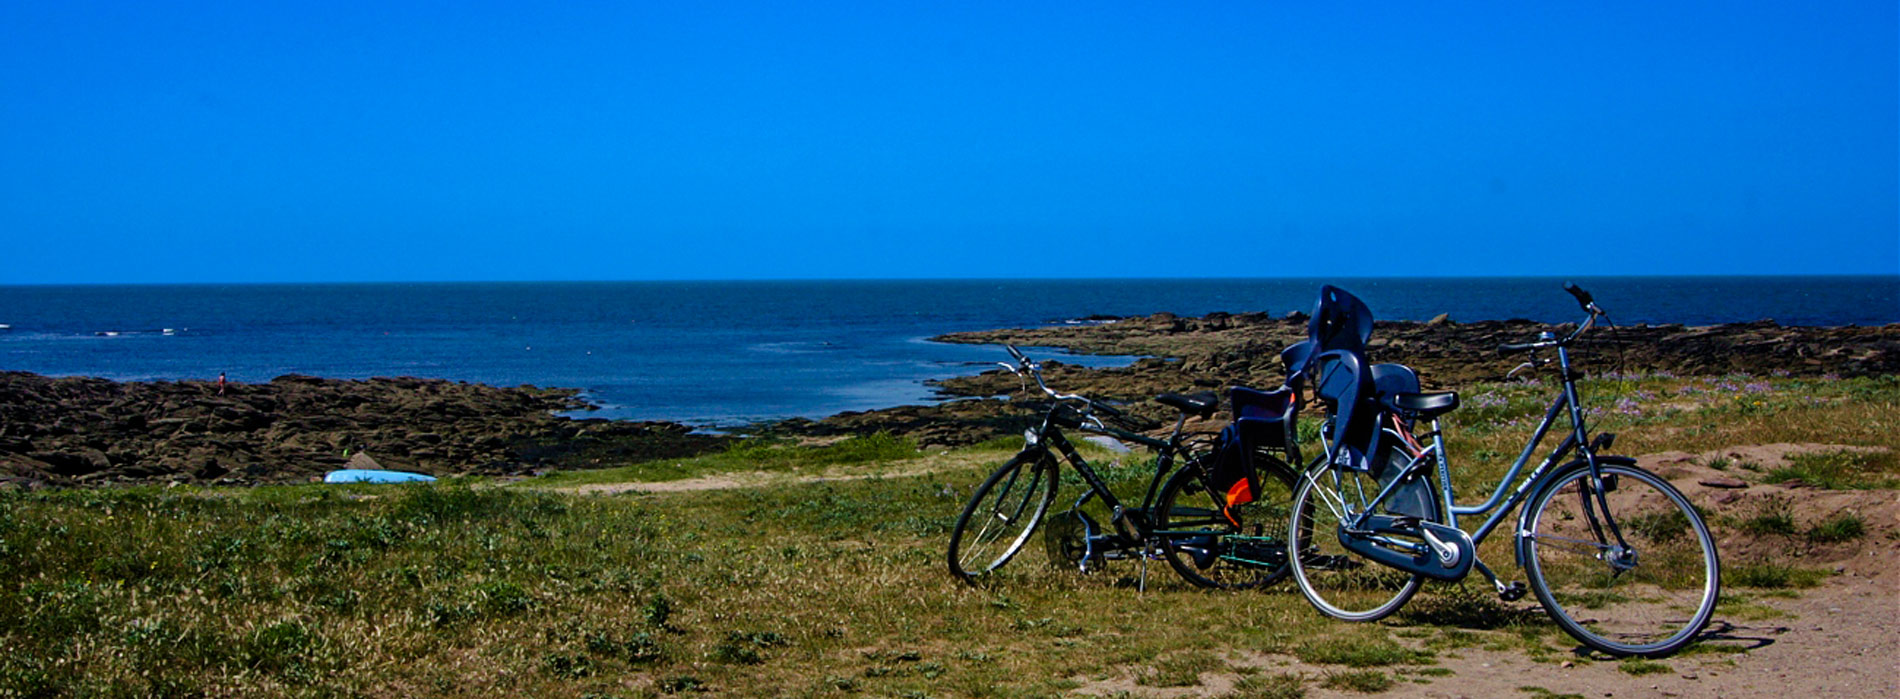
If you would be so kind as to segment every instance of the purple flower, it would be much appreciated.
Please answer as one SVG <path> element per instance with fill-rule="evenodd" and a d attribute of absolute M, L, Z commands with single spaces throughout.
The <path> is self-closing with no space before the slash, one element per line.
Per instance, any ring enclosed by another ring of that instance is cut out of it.
<path fill-rule="evenodd" d="M 1744 388 L 1747 393 L 1763 393 L 1772 392 L 1772 387 L 1768 384 L 1764 382 L 1750 382 Z"/>
<path fill-rule="evenodd" d="M 1784 378 L 1789 377 L 1791 374 L 1787 369 L 1775 369 L 1772 373 L 1774 377 Z"/>
<path fill-rule="evenodd" d="M 1822 379 L 1832 381 L 1840 380 L 1841 376 L 1837 373 L 1833 372 L 1829 372 L 1822 375 Z"/>

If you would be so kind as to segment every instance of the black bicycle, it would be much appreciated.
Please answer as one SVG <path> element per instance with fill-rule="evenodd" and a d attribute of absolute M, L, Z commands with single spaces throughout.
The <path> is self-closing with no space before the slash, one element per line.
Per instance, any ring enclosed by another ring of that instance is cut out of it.
<path fill-rule="evenodd" d="M 1663 656 L 1685 647 L 1708 624 L 1719 594 L 1720 569 L 1714 540 L 1696 508 L 1669 482 L 1637 466 L 1632 458 L 1607 455 L 1615 435 L 1589 431 L 1568 346 L 1605 315 L 1586 291 L 1566 284 L 1589 317 L 1562 339 L 1546 331 L 1531 343 L 1502 345 L 1500 352 L 1533 352 L 1532 367 L 1551 362 L 1535 353 L 1553 350 L 1562 386 L 1521 453 L 1484 504 L 1456 506 L 1439 418 L 1458 406 L 1456 393 L 1378 392 L 1355 349 L 1324 352 L 1315 357 L 1316 392 L 1334 413 L 1323 433 L 1326 451 L 1301 477 L 1292 502 L 1296 515 L 1288 532 L 1294 576 L 1307 599 L 1323 613 L 1346 620 L 1371 621 L 1396 612 L 1427 579 L 1457 581 L 1477 569 L 1507 602 L 1525 594 L 1523 583 L 1505 584 L 1478 557 L 1477 546 L 1522 504 L 1512 530 L 1515 558 L 1528 575 L 1530 589 L 1561 628 L 1590 647 L 1613 655 Z M 1568 435 L 1520 482 L 1519 475 L 1560 414 L 1569 418 Z M 1490 515 L 1470 534 L 1459 527 L 1459 516 Z M 1414 437 L 1410 426 L 1429 420 L 1431 431 Z"/>
<path fill-rule="evenodd" d="M 1282 579 L 1287 573 L 1283 530 L 1292 513 L 1287 507 L 1297 475 L 1285 459 L 1298 457 L 1290 435 L 1295 401 L 1290 390 L 1265 392 L 1235 389 L 1237 419 L 1218 434 L 1183 432 L 1188 416 L 1210 417 L 1219 406 L 1216 394 L 1162 394 L 1154 400 L 1180 411 L 1173 430 L 1165 440 L 1141 433 L 1151 426 L 1101 401 L 1054 391 L 1044 383 L 1041 366 L 1013 347 L 1005 346 L 1016 362 L 1002 366 L 1033 381 L 1051 400 L 1038 423 L 1024 431 L 1025 447 L 988 477 L 973 494 L 956 522 L 947 550 L 950 573 L 972 584 L 1008 563 L 1028 545 L 1040 525 L 1050 562 L 1084 572 L 1099 570 L 1110 560 L 1142 560 L 1141 585 L 1146 583 L 1146 560 L 1165 559 L 1183 578 L 1196 585 L 1219 588 L 1252 588 Z M 1155 470 L 1140 507 L 1127 507 L 1067 437 L 1071 429 L 1149 447 L 1156 452 Z M 1067 511 L 1048 516 L 1057 496 L 1061 460 L 1070 464 L 1088 488 Z M 1081 508 L 1093 498 L 1100 498 L 1111 514 L 1105 528 Z"/>

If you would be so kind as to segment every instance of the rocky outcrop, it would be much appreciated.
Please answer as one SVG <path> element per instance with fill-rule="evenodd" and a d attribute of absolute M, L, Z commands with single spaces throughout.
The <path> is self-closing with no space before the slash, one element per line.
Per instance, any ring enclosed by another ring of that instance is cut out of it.
<path fill-rule="evenodd" d="M 228 384 L 223 394 L 207 382 L 119 382 L 89 378 L 52 378 L 17 372 L 0 373 L 0 480 L 28 484 L 76 485 L 133 482 L 259 483 L 304 481 L 346 464 L 348 452 L 366 451 L 387 467 L 441 475 L 468 473 L 505 474 L 528 472 L 552 463 L 573 467 L 690 455 L 720 446 L 721 438 L 693 434 L 683 425 L 567 419 L 553 412 L 587 407 L 568 389 L 508 388 L 413 378 L 338 380 L 286 374 L 266 384 Z"/>
<path fill-rule="evenodd" d="M 1276 387 L 1285 380 L 1279 350 L 1306 337 L 1306 315 L 1296 312 L 1280 318 L 1257 313 L 1215 313 L 1196 319 L 1164 313 L 1100 324 L 955 333 L 934 339 L 946 342 L 1060 347 L 1087 354 L 1148 355 L 1127 367 L 1094 370 L 1045 360 L 1047 383 L 1063 391 L 1125 402 L 1126 409 L 1156 422 L 1173 420 L 1173 411 L 1147 400 L 1158 393 L 1221 389 L 1233 385 Z M 1574 357 L 1584 372 L 1669 372 L 1684 376 L 1745 372 L 1758 375 L 1857 376 L 1900 373 L 1900 325 L 1869 327 L 1785 327 L 1769 321 L 1712 326 L 1646 325 L 1595 329 L 1576 345 Z M 1042 399 L 1013 375 L 999 370 L 937 382 L 946 396 L 992 399 L 840 415 L 813 423 L 787 424 L 794 432 L 810 434 L 865 433 L 884 430 L 913 435 L 923 444 L 956 445 L 1018 432 L 1033 415 L 1022 402 Z M 1541 331 L 1567 332 L 1575 326 L 1552 326 L 1527 320 L 1460 322 L 1442 316 L 1429 322 L 1378 322 L 1368 354 L 1376 361 L 1403 363 L 1416 368 L 1428 388 L 1454 388 L 1474 382 L 1503 379 L 1524 357 L 1498 355 L 1498 344 L 1530 341 Z"/>
<path fill-rule="evenodd" d="M 1681 375 L 1714 375 L 1731 373 L 1862 376 L 1900 372 L 1900 325 L 1869 327 L 1787 327 L 1765 320 L 1713 326 L 1651 325 L 1594 329 L 1575 345 L 1575 357 L 1587 370 L 1666 371 Z M 1138 366 L 1132 374 L 1170 372 L 1205 382 L 1251 385 L 1276 385 L 1284 378 L 1277 352 L 1306 336 L 1304 315 L 1272 320 L 1262 314 L 1214 314 L 1198 319 L 1182 319 L 1169 314 L 1132 318 L 1106 325 L 1000 330 L 948 334 L 935 339 L 945 342 L 1055 346 L 1090 354 L 1129 354 L 1179 358 L 1178 364 Z M 1502 378 L 1523 358 L 1498 356 L 1498 344 L 1532 341 L 1539 331 L 1567 332 L 1575 326 L 1554 326 L 1521 319 L 1461 323 L 1438 317 L 1430 322 L 1377 322 L 1368 354 L 1374 361 L 1403 363 L 1416 368 L 1427 383 L 1442 386 Z M 964 393 L 954 381 L 945 383 L 954 393 Z"/>

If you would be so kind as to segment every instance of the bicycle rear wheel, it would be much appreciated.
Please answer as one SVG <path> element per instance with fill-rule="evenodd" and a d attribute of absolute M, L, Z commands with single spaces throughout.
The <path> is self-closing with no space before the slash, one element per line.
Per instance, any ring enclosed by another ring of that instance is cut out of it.
<path fill-rule="evenodd" d="M 972 584 L 980 577 L 1003 566 L 1022 549 L 1056 497 L 1058 466 L 1047 451 L 1032 448 L 1018 454 L 994 472 L 975 491 L 955 524 L 947 551 L 947 561 L 951 574 Z"/>
<path fill-rule="evenodd" d="M 1671 654 L 1690 643 L 1710 620 L 1719 592 L 1719 564 L 1713 537 L 1690 501 L 1666 481 L 1622 457 L 1598 457 L 1604 480 L 1608 517 L 1592 492 L 1589 464 L 1577 461 L 1558 471 L 1529 504 L 1528 525 L 1520 540 L 1531 588 L 1558 626 L 1590 647 L 1610 654 L 1652 657 Z M 1628 547 L 1621 546 L 1611 528 L 1612 522 Z"/>
<path fill-rule="evenodd" d="M 1240 589 L 1257 587 L 1282 580 L 1288 573 L 1285 530 L 1291 518 L 1291 493 L 1296 477 L 1290 468 L 1275 461 L 1257 466 L 1261 491 L 1254 500 L 1223 513 L 1216 495 L 1208 487 L 1195 464 L 1184 465 L 1171 476 L 1158 496 L 1154 517 L 1155 528 L 1165 540 L 1164 554 L 1171 567 L 1188 582 L 1205 588 Z"/>
<path fill-rule="evenodd" d="M 1362 622 L 1378 620 L 1398 610 L 1417 593 L 1424 579 L 1420 575 L 1397 570 L 1359 557 L 1339 543 L 1343 521 L 1365 508 L 1365 501 L 1380 491 L 1379 481 L 1362 472 L 1330 466 L 1303 474 L 1293 496 L 1291 525 L 1287 532 L 1291 569 L 1304 597 L 1323 614 L 1344 620 Z M 1432 521 L 1441 520 L 1436 503 L 1431 506 Z"/>

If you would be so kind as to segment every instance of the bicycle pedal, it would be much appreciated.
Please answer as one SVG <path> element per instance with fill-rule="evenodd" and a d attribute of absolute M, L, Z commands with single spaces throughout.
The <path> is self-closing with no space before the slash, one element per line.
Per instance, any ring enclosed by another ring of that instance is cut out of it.
<path fill-rule="evenodd" d="M 1498 593 L 1501 600 L 1507 602 L 1514 602 L 1524 597 L 1527 593 L 1527 589 L 1524 583 L 1520 581 L 1512 581 L 1507 585 L 1501 586 Z"/>

